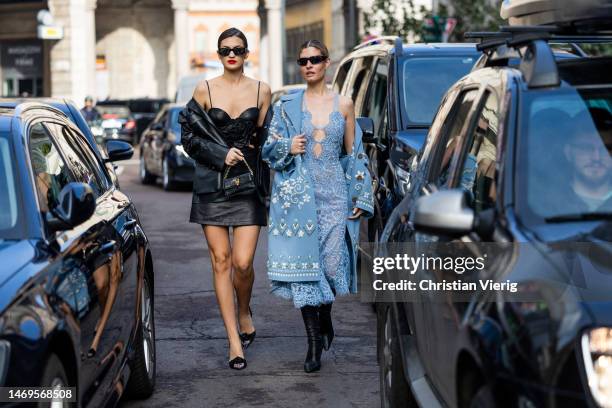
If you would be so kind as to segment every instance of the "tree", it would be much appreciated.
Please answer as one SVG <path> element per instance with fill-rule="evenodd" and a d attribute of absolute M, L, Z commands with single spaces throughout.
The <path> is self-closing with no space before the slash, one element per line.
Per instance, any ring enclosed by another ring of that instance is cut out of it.
<path fill-rule="evenodd" d="M 370 32 L 380 30 L 382 35 L 395 35 L 405 39 L 410 38 L 417 39 L 420 37 L 422 20 L 418 16 L 424 15 L 426 11 L 423 7 L 418 11 L 413 0 L 375 0 L 372 6 L 371 12 L 364 12 L 364 20 L 365 30 Z"/>
<path fill-rule="evenodd" d="M 463 42 L 465 33 L 471 31 L 498 31 L 500 25 L 507 23 L 500 16 L 499 4 L 495 5 L 491 4 L 490 0 L 452 0 L 449 5 L 453 8 L 451 14 L 446 6 L 441 5 L 438 11 L 438 15 L 443 16 L 451 15 L 457 19 L 457 24 L 453 32 L 450 37 L 449 41 L 459 42 Z"/>

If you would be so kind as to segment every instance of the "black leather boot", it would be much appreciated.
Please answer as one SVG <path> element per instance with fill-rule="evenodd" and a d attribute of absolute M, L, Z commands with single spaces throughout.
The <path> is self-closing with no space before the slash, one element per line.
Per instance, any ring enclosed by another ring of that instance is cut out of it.
<path fill-rule="evenodd" d="M 327 304 L 323 304 L 320 306 L 319 315 L 321 331 L 322 346 L 325 351 L 329 350 L 334 337 L 334 331 L 332 323 L 331 315 L 332 303 Z"/>
<path fill-rule="evenodd" d="M 319 307 L 309 306 L 305 306 L 301 308 L 302 315 L 308 339 L 308 349 L 306 358 L 304 364 L 304 371 L 308 373 L 320 370 L 321 364 L 320 360 L 322 352 L 322 348 L 319 317 Z"/>

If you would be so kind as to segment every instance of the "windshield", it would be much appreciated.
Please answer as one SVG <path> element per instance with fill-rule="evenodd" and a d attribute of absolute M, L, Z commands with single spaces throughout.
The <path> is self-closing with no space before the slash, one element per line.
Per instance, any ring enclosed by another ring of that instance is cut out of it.
<path fill-rule="evenodd" d="M 407 120 L 409 125 L 423 125 L 430 126 L 439 105 L 446 91 L 458 80 L 469 73 L 475 62 L 475 56 L 456 56 L 452 57 L 439 57 L 407 58 L 402 63 L 403 96 L 404 116 Z"/>
<path fill-rule="evenodd" d="M 15 239 L 20 238 L 21 227 L 19 224 L 19 214 L 18 195 L 16 183 L 16 175 L 13 165 L 13 159 L 8 138 L 6 134 L 0 134 L 0 241 L 4 239 Z"/>
<path fill-rule="evenodd" d="M 525 120 L 520 130 L 518 166 L 519 170 L 519 198 L 530 215 L 551 222 L 565 218 L 575 219 L 579 216 L 610 213 L 612 209 L 612 161 L 610 154 L 612 147 L 612 88 L 598 89 L 589 88 L 534 92 L 526 93 L 526 101 L 522 113 Z"/>

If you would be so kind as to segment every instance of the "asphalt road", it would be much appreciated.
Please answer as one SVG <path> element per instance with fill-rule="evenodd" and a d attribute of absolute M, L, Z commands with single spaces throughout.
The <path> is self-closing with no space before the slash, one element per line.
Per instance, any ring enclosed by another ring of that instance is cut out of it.
<path fill-rule="evenodd" d="M 255 261 L 255 282 L 252 303 L 257 338 L 245 354 L 249 367 L 240 372 L 228 368 L 228 343 L 214 294 L 210 261 L 201 227 L 188 222 L 191 194 L 189 187 L 176 192 L 164 192 L 160 186 L 144 186 L 138 181 L 138 160 L 130 160 L 121 166 L 120 184 L 135 203 L 146 233 L 151 243 L 155 272 L 155 306 L 157 362 L 157 379 L 156 390 L 152 397 L 143 401 L 123 401 L 119 407 L 296 407 L 379 407 L 379 383 L 376 359 L 375 315 L 369 306 L 360 302 L 357 295 L 340 298 L 335 304 L 332 312 L 336 335 L 331 349 L 323 354 L 321 372 L 306 375 L 302 368 L 306 350 L 306 338 L 300 313 L 291 303 L 270 294 L 265 265 L 267 247 L 266 230 L 262 230 Z"/>

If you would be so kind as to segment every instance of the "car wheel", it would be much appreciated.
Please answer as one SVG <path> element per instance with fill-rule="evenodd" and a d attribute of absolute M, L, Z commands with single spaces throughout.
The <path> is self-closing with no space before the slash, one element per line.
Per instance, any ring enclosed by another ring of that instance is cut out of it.
<path fill-rule="evenodd" d="M 469 406 L 471 408 L 486 408 L 493 407 L 497 405 L 493 396 L 493 393 L 489 385 L 483 385 L 477 390 L 472 399 Z"/>
<path fill-rule="evenodd" d="M 65 369 L 57 354 L 51 354 L 47 360 L 42 376 L 40 385 L 41 387 L 62 388 L 70 387 Z M 62 402 L 40 402 L 36 405 L 40 408 L 52 406 L 52 408 L 75 407 L 76 403 Z"/>
<path fill-rule="evenodd" d="M 378 325 L 379 335 L 378 343 L 379 369 L 381 405 L 382 408 L 413 407 L 418 407 L 409 386 L 405 378 L 401 361 L 401 351 L 399 345 L 399 337 L 393 323 L 391 306 L 380 306 L 379 313 L 379 320 L 382 318 Z"/>
<path fill-rule="evenodd" d="M 140 180 L 142 184 L 154 184 L 156 180 L 156 179 L 155 175 L 154 175 L 147 170 L 145 160 L 143 155 L 141 155 L 140 159 L 139 172 Z"/>
<path fill-rule="evenodd" d="M 126 391 L 127 395 L 136 398 L 147 398 L 153 393 L 156 375 L 156 359 L 155 336 L 154 311 L 154 304 L 152 278 L 145 274 L 141 291 L 140 310 L 140 320 L 134 346 L 135 350 L 133 359 L 130 363 L 131 372 Z"/>
<path fill-rule="evenodd" d="M 175 189 L 176 187 L 176 183 L 173 179 L 171 173 L 168 162 L 167 157 L 164 157 L 162 164 L 162 181 L 163 189 L 167 191 L 170 191 Z"/>

